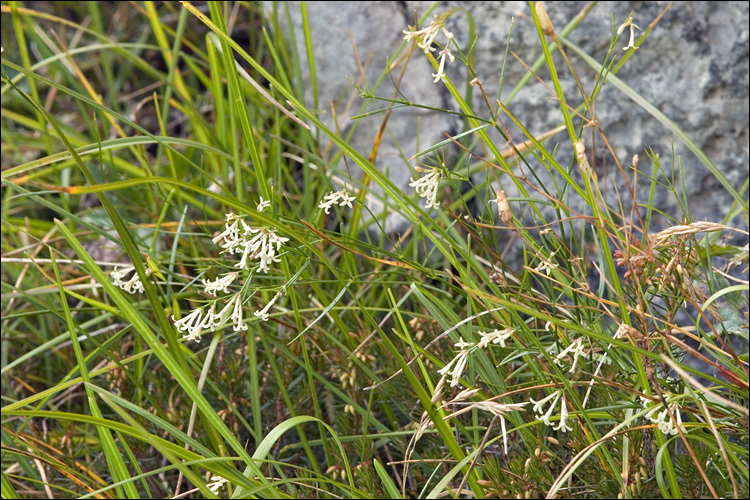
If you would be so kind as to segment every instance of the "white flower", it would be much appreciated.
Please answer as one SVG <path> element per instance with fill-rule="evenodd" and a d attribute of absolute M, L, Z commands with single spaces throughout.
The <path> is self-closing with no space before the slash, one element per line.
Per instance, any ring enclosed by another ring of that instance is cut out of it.
<path fill-rule="evenodd" d="M 264 200 L 262 196 L 260 196 L 258 205 L 257 206 L 257 211 L 259 212 L 263 212 L 266 207 L 267 209 L 270 205 L 270 200 Z"/>
<path fill-rule="evenodd" d="M 578 358 L 586 355 L 586 351 L 583 348 L 583 337 L 578 337 L 574 341 L 552 360 L 557 366 L 562 366 L 562 359 L 569 353 L 571 353 L 573 357 L 573 364 L 568 371 L 568 373 L 573 373 L 576 368 L 576 364 L 578 364 Z"/>
<path fill-rule="evenodd" d="M 404 39 L 408 41 L 414 39 L 418 39 L 417 46 L 427 54 L 436 50 L 432 45 L 436 37 L 441 31 L 446 39 L 445 45 L 438 56 L 439 64 L 438 73 L 431 75 L 435 78 L 433 84 L 445 78 L 445 61 L 448 57 L 452 63 L 455 59 L 448 46 L 454 37 L 453 33 L 449 31 L 444 27 L 444 23 L 448 16 L 442 18 L 437 15 L 435 15 L 433 20 L 428 27 L 421 30 L 411 31 L 402 31 L 405 35 Z"/>
<path fill-rule="evenodd" d="M 273 228 L 253 228 L 237 217 L 232 214 L 227 214 L 225 231 L 216 236 L 211 240 L 223 247 L 223 252 L 235 254 L 242 253 L 241 259 L 234 267 L 242 269 L 248 269 L 249 261 L 258 259 L 259 263 L 258 270 L 267 273 L 270 269 L 269 264 L 281 261 L 276 256 L 276 252 L 280 250 L 281 245 L 290 239 L 278 236 Z M 242 233 L 240 234 L 239 224 L 242 224 Z"/>
<path fill-rule="evenodd" d="M 330 207 L 338 203 L 339 206 L 348 206 L 349 208 L 353 208 L 351 202 L 357 198 L 351 194 L 345 189 L 336 192 L 332 192 L 324 196 L 323 200 L 318 205 L 319 208 L 324 208 L 325 213 L 329 214 Z"/>
<path fill-rule="evenodd" d="M 554 392 L 545 398 L 539 401 L 536 401 L 532 398 L 530 398 L 530 402 L 534 405 L 533 410 L 537 415 L 538 418 L 543 418 L 544 423 L 548 426 L 552 426 L 550 418 L 554 412 L 557 403 L 562 393 L 562 389 Z M 551 399 L 553 399 L 547 412 L 543 416 L 542 414 L 544 405 Z"/>
<path fill-rule="evenodd" d="M 503 347 L 506 347 L 505 342 L 510 337 L 515 333 L 515 329 L 511 328 L 507 328 L 503 330 L 497 330 L 497 329 L 492 332 L 480 332 L 481 339 L 477 344 L 479 348 L 485 348 L 491 343 L 495 344 L 499 344 Z"/>
<path fill-rule="evenodd" d="M 234 323 L 233 327 L 234 331 L 247 330 L 248 328 L 242 320 L 242 301 L 239 293 L 237 293 L 228 301 L 219 313 L 214 313 L 212 316 L 212 321 L 213 325 L 211 329 L 221 329 L 230 319 Z"/>
<path fill-rule="evenodd" d="M 444 27 L 445 18 L 441 18 L 436 14 L 428 27 L 420 30 L 412 31 L 403 30 L 405 35 L 404 40 L 418 39 L 422 37 L 421 41 L 417 43 L 418 47 L 422 49 L 425 53 L 436 50 L 430 46 L 441 29 L 448 42 L 455 36 Z"/>
<path fill-rule="evenodd" d="M 552 252 L 548 259 L 543 258 L 539 253 L 537 256 L 541 261 L 534 270 L 539 272 L 544 271 L 548 277 L 551 271 L 559 266 L 557 264 L 552 262 L 552 258 L 553 258 L 556 252 Z"/>
<path fill-rule="evenodd" d="M 467 342 L 461 337 L 460 336 L 460 340 L 454 344 L 454 348 L 455 347 L 462 350 L 467 349 L 473 348 L 476 344 L 472 342 Z"/>
<path fill-rule="evenodd" d="M 225 230 L 213 238 L 212 241 L 217 244 L 223 239 L 224 243 L 219 245 L 223 248 L 228 249 L 233 247 L 238 243 L 240 238 L 238 225 L 241 219 L 234 214 L 230 213 L 226 215 Z"/>
<path fill-rule="evenodd" d="M 120 270 L 116 265 L 114 269 L 110 274 L 110 278 L 115 286 L 117 286 L 128 293 L 133 294 L 144 291 L 143 285 L 133 265 Z M 132 277 L 127 282 L 123 281 L 123 278 L 132 272 L 133 273 Z M 150 275 L 152 271 L 148 268 L 145 269 L 146 275 Z"/>
<path fill-rule="evenodd" d="M 427 169 L 416 167 L 416 171 L 426 172 L 430 172 L 426 175 L 421 177 L 416 181 L 410 177 L 411 182 L 409 184 L 410 187 L 414 187 L 419 196 L 426 199 L 425 209 L 435 208 L 439 208 L 439 203 L 436 201 L 438 185 L 442 177 L 442 173 L 440 169 L 436 167 L 429 169 Z"/>
<path fill-rule="evenodd" d="M 204 291 L 208 294 L 216 296 L 218 291 L 222 291 L 224 293 L 229 293 L 228 286 L 237 278 L 238 274 L 237 272 L 233 272 L 226 274 L 223 278 L 218 278 L 214 281 L 203 279 L 202 281 L 204 285 Z"/>
<path fill-rule="evenodd" d="M 445 376 L 449 374 L 451 375 L 450 387 L 454 387 L 459 384 L 461 375 L 467 364 L 469 351 L 463 348 L 448 364 L 438 371 L 439 374 Z M 461 339 L 462 343 L 463 339 Z"/>
<path fill-rule="evenodd" d="M 247 330 L 248 326 L 243 322 L 242 315 L 243 308 L 242 306 L 242 302 L 239 297 L 238 293 L 235 297 L 233 310 L 230 318 L 234 323 L 233 327 L 233 331 Z"/>
<path fill-rule="evenodd" d="M 553 361 L 553 362 L 559 366 L 562 366 L 562 358 L 563 358 L 570 353 L 573 355 L 574 359 L 573 363 L 568 373 L 573 373 L 577 364 L 578 360 L 580 356 L 585 356 L 585 353 L 582 341 L 584 337 L 580 337 L 572 342 L 570 346 L 569 346 L 557 355 Z"/>
<path fill-rule="evenodd" d="M 523 410 L 527 402 L 522 403 L 504 404 L 498 403 L 494 401 L 484 401 L 480 402 L 472 403 L 472 407 L 485 411 L 490 412 L 500 420 L 505 454 L 507 456 L 508 452 L 507 447 L 507 435 L 505 419 L 504 417 L 507 412 Z"/>
<path fill-rule="evenodd" d="M 442 79 L 446 78 L 445 69 L 445 65 L 446 55 L 452 63 L 455 59 L 455 56 L 451 52 L 447 46 L 439 53 L 438 61 L 439 59 L 439 66 L 437 74 L 431 74 L 434 78 L 433 83 L 436 83 Z"/>
<path fill-rule="evenodd" d="M 681 420 L 680 407 L 678 403 L 674 402 L 669 404 L 669 411 L 661 406 L 660 404 L 657 404 L 646 413 L 645 417 L 653 423 L 657 425 L 660 430 L 665 434 L 671 435 L 675 435 L 679 433 L 678 428 L 684 432 L 685 430 Z M 644 407 L 648 407 L 651 401 L 641 396 L 641 402 Z M 674 415 L 676 422 L 672 420 L 669 414 L 670 412 Z M 656 417 L 652 416 L 661 408 L 664 408 L 657 415 Z"/>
<path fill-rule="evenodd" d="M 634 45 L 635 39 L 634 29 L 638 29 L 642 31 L 642 29 L 633 23 L 632 13 L 624 23 L 619 26 L 617 32 L 617 36 L 621 35 L 626 27 L 630 27 L 630 35 L 629 42 L 627 46 L 622 49 L 627 50 L 631 48 L 638 49 L 639 47 Z"/>
<path fill-rule="evenodd" d="M 214 495 L 218 495 L 218 491 L 220 490 L 222 486 L 228 482 L 227 480 L 220 476 L 215 475 L 210 478 L 212 482 L 207 485 L 209 489 Z"/>
<path fill-rule="evenodd" d="M 561 413 L 559 425 L 557 427 L 553 427 L 554 430 L 560 430 L 563 432 L 571 431 L 572 429 L 567 423 L 568 412 L 567 408 L 565 395 L 563 394 L 561 398 Z"/>
<path fill-rule="evenodd" d="M 177 330 L 180 331 L 187 332 L 187 335 L 182 335 L 189 341 L 191 340 L 199 343 L 201 338 L 200 336 L 203 325 L 202 316 L 203 312 L 203 308 L 199 307 L 186 316 L 177 321 L 173 314 L 171 317 Z"/>
<path fill-rule="evenodd" d="M 262 321 L 267 321 L 269 317 L 268 312 L 277 299 L 281 296 L 283 290 L 281 290 L 275 294 L 275 295 L 268 303 L 263 309 L 254 312 L 254 316 L 260 317 Z"/>

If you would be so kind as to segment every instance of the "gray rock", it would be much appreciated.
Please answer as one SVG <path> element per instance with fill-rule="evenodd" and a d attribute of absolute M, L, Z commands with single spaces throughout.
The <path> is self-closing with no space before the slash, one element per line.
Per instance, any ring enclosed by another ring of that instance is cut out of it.
<path fill-rule="evenodd" d="M 709 157 L 737 190 L 748 178 L 748 2 L 678 2 L 665 13 L 652 32 L 616 75 L 677 124 Z M 316 2 L 308 4 L 319 91 L 319 106 L 330 124 L 330 101 L 336 102 L 340 126 L 345 133 L 364 102 L 351 84 L 361 76 L 352 47 L 352 40 L 363 62 L 373 55 L 365 75 L 369 84 L 374 83 L 403 39 L 402 31 L 414 22 L 414 10 L 421 16 L 433 3 L 418 1 L 410 2 Z M 596 118 L 625 168 L 634 154 L 640 154 L 639 203 L 646 202 L 651 163 L 643 152 L 651 150 L 660 155 L 662 166 L 671 171 L 673 144 L 676 165 L 682 164 L 691 215 L 698 220 L 722 221 L 733 200 L 702 163 L 672 132 L 609 83 L 596 100 Z M 467 12 L 476 22 L 475 73 L 491 96 L 496 94 L 512 19 L 514 20 L 510 49 L 530 66 L 542 52 L 527 2 L 444 2 L 434 13 L 458 8 L 446 24 L 464 51 L 469 46 Z M 462 124 L 452 115 L 404 107 L 392 113 L 376 164 L 407 192 L 411 172 L 406 159 L 418 151 L 459 131 Z M 644 29 L 667 7 L 667 2 L 606 2 L 598 4 L 567 38 L 600 63 L 605 59 L 613 30 L 633 12 L 634 22 Z M 532 133 L 540 134 L 561 124 L 561 113 L 545 87 L 534 78 L 507 105 Z M 432 83 L 433 69 L 422 52 L 416 49 L 398 90 L 409 100 L 434 107 L 456 108 L 442 83 Z M 598 137 L 594 159 L 609 203 L 617 202 L 612 185 L 615 181 L 628 210 L 624 180 Z M 384 115 L 361 119 L 351 143 L 367 157 Z M 547 2 L 546 6 L 557 33 L 584 8 L 586 2 Z M 503 101 L 527 71 L 513 56 L 508 57 L 501 96 Z M 554 56 L 564 91 L 574 105 L 581 101 L 577 88 L 558 52 Z M 570 50 L 566 51 L 588 93 L 597 74 Z M 565 132 L 548 141 L 549 148 L 559 141 L 556 157 L 562 165 L 569 165 L 574 156 Z M 683 214 L 675 198 L 662 190 L 656 201 L 658 209 L 679 220 Z M 299 4 L 289 3 L 298 49 L 306 68 Z M 467 80 L 467 69 L 457 61 L 449 65 L 448 74 L 461 89 Z M 387 76 L 376 95 L 391 98 L 394 88 Z M 615 46 L 618 59 L 629 35 L 627 29 Z M 515 193 L 508 179 L 501 181 L 511 199 Z M 552 87 L 544 65 L 537 74 Z M 662 228 L 667 221 L 658 218 L 652 232 Z M 590 133 L 586 132 L 587 152 L 591 160 Z M 391 219 L 390 231 L 404 222 Z M 355 104 L 344 111 L 352 92 Z M 530 162 L 535 171 L 543 170 L 532 158 Z M 369 109 L 385 107 L 385 103 L 372 103 Z M 311 106 L 312 98 L 308 84 L 307 104 Z M 732 222 L 744 226 L 742 215 Z M 571 198 L 573 208 L 585 209 Z M 512 132 L 515 141 L 525 138 Z M 480 107 L 475 93 L 475 108 Z"/>

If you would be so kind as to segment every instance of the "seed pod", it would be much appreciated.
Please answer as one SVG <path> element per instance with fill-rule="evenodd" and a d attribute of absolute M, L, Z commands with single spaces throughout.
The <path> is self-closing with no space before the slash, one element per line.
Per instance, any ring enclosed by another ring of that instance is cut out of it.
<path fill-rule="evenodd" d="M 541 2 L 537 2 L 535 6 L 536 12 L 539 19 L 542 30 L 545 35 L 549 37 L 552 41 L 556 42 L 558 38 L 555 32 L 554 27 L 551 21 L 545 8 Z"/>
<path fill-rule="evenodd" d="M 510 228 L 515 228 L 513 221 L 513 215 L 506 197 L 504 190 L 496 192 L 496 200 L 497 204 L 498 214 L 501 220 L 504 224 Z"/>
<path fill-rule="evenodd" d="M 582 138 L 575 141 L 574 145 L 579 165 L 581 169 L 584 174 L 588 174 L 591 170 L 589 163 L 587 159 L 585 151 L 585 147 Z"/>

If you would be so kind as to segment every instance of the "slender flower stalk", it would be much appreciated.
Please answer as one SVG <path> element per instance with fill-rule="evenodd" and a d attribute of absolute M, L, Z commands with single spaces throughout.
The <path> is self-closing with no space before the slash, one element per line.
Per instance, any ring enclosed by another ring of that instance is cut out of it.
<path fill-rule="evenodd" d="M 464 408 L 453 413 L 444 418 L 447 419 L 455 417 L 472 409 L 488 412 L 492 414 L 499 419 L 502 431 L 505 455 L 507 455 L 507 433 L 505 420 L 505 416 L 508 412 L 524 410 L 528 402 L 519 403 L 503 404 L 489 400 L 477 402 L 471 402 Z M 456 404 L 459 400 L 458 396 L 447 405 Z M 479 389 L 471 390 L 471 395 L 474 395 Z M 467 389 L 462 394 L 470 390 Z M 469 396 L 463 398 L 467 400 Z"/>

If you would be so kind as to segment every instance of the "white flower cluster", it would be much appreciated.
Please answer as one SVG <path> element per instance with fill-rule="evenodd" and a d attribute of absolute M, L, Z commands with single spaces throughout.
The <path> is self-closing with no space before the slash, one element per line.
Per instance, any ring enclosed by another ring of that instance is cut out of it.
<path fill-rule="evenodd" d="M 351 202 L 357 198 L 351 194 L 345 189 L 336 192 L 332 192 L 324 196 L 323 200 L 319 203 L 318 207 L 323 208 L 326 214 L 329 214 L 329 211 L 332 206 L 338 203 L 339 206 L 348 206 L 349 208 L 353 208 Z"/>
<path fill-rule="evenodd" d="M 669 411 L 660 404 L 657 404 L 646 413 L 645 417 L 653 423 L 657 425 L 662 432 L 667 435 L 675 435 L 679 433 L 678 428 L 684 432 L 686 432 L 681 420 L 680 407 L 677 402 L 669 403 Z M 641 396 L 641 404 L 646 408 L 652 402 L 648 399 Z M 670 411 L 675 418 L 676 422 L 670 417 Z M 656 413 L 660 408 L 664 408 L 660 412 Z"/>
<path fill-rule="evenodd" d="M 233 331 L 243 331 L 249 329 L 242 318 L 243 308 L 240 293 L 236 293 L 226 304 L 219 313 L 215 313 L 215 301 L 204 316 L 203 311 L 204 307 L 199 307 L 189 314 L 178 320 L 172 315 L 171 317 L 178 331 L 186 332 L 184 336 L 190 341 L 200 342 L 202 333 L 207 330 L 214 331 L 223 327 L 231 320 L 233 324 Z"/>
<path fill-rule="evenodd" d="M 222 477 L 217 475 L 210 477 L 211 481 L 207 486 L 214 495 L 218 495 L 219 490 L 225 485 L 228 481 Z"/>
<path fill-rule="evenodd" d="M 499 344 L 505 348 L 505 341 L 513 335 L 516 330 L 512 328 L 507 328 L 502 330 L 495 330 L 491 332 L 479 332 L 481 339 L 478 343 L 466 342 L 461 336 L 459 341 L 453 345 L 460 349 L 457 355 L 447 364 L 442 369 L 438 370 L 439 374 L 444 377 L 451 375 L 450 387 L 454 387 L 458 385 L 462 374 L 467 364 L 469 355 L 473 350 L 486 348 L 491 344 Z"/>
<path fill-rule="evenodd" d="M 267 273 L 269 269 L 269 264 L 280 261 L 276 254 L 280 249 L 282 244 L 290 240 L 287 238 L 278 236 L 273 229 L 264 227 L 260 228 L 254 228 L 248 225 L 241 219 L 231 213 L 226 215 L 225 230 L 213 238 L 213 242 L 219 244 L 223 252 L 242 255 L 239 263 L 234 266 L 243 269 L 248 269 L 249 261 L 257 259 L 259 263 L 258 271 Z M 243 227 L 240 232 L 240 223 Z"/>
<path fill-rule="evenodd" d="M 565 397 L 562 390 L 557 390 L 540 401 L 536 401 L 532 398 L 530 398 L 530 402 L 534 405 L 532 410 L 537 414 L 537 418 L 542 418 L 546 426 L 553 426 L 550 419 L 557 404 L 558 400 L 562 399 L 560 421 L 558 426 L 552 428 L 555 430 L 560 430 L 564 433 L 573 429 L 567 425 L 568 412 Z M 544 412 L 543 408 L 551 399 L 552 401 L 546 413 Z"/>
<path fill-rule="evenodd" d="M 116 265 L 114 269 L 110 274 L 110 279 L 112 280 L 113 284 L 119 287 L 128 293 L 133 294 L 144 291 L 143 285 L 133 265 L 120 270 Z M 123 281 L 123 279 L 132 272 L 133 273 L 129 281 Z M 147 276 L 151 274 L 151 270 L 147 267 L 145 271 Z"/>
<path fill-rule="evenodd" d="M 430 172 L 426 175 L 421 177 L 415 181 L 411 176 L 409 186 L 414 188 L 419 196 L 426 199 L 425 209 L 435 208 L 439 208 L 439 202 L 436 202 L 438 185 L 442 177 L 442 173 L 440 169 L 436 167 L 430 169 L 426 169 L 419 167 L 415 167 L 416 170 L 422 172 Z"/>
<path fill-rule="evenodd" d="M 404 30 L 404 40 L 409 41 L 413 39 L 418 39 L 417 46 L 427 54 L 436 50 L 432 45 L 436 37 L 441 31 L 446 39 L 445 46 L 438 55 L 439 65 L 438 73 L 431 75 L 435 78 L 433 84 L 445 78 L 445 61 L 448 57 L 452 62 L 456 59 L 449 49 L 448 46 L 454 37 L 453 33 L 449 31 L 444 27 L 445 17 L 441 18 L 436 14 L 433 20 L 428 27 L 420 30 L 412 31 Z"/>
<path fill-rule="evenodd" d="M 496 329 L 492 332 L 478 332 L 481 338 L 477 345 L 480 348 L 486 348 L 490 343 L 495 344 L 500 344 L 501 347 L 506 348 L 505 341 L 511 337 L 516 330 L 512 328 L 508 328 L 501 330 Z"/>
<path fill-rule="evenodd" d="M 217 292 L 229 293 L 228 288 L 238 276 L 238 272 L 232 272 L 227 274 L 222 278 L 217 278 L 216 280 L 212 281 L 204 279 L 202 281 L 204 285 L 204 290 L 207 294 L 212 295 L 215 297 L 217 296 Z"/>

